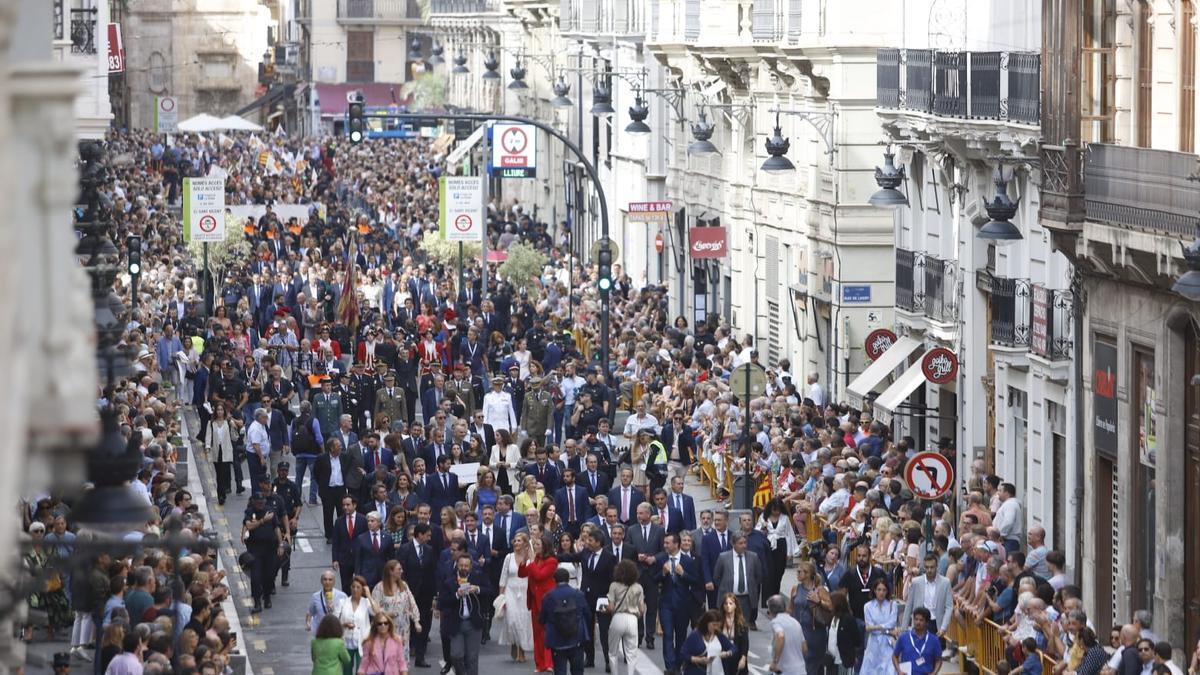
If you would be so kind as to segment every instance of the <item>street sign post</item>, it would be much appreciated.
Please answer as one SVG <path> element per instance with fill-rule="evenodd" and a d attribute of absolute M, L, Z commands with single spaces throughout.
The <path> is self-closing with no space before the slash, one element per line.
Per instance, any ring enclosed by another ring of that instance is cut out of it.
<path fill-rule="evenodd" d="M 529 124 L 495 123 L 492 127 L 492 148 L 490 172 L 501 178 L 536 178 L 536 127 Z"/>
<path fill-rule="evenodd" d="M 157 96 L 155 102 L 155 128 L 158 133 L 171 134 L 178 132 L 178 109 L 177 100 L 171 96 Z"/>
<path fill-rule="evenodd" d="M 189 177 L 183 179 L 183 204 L 182 213 L 184 221 L 184 236 L 186 241 L 213 242 L 224 241 L 226 235 L 225 220 L 225 180 L 218 177 Z"/>
<path fill-rule="evenodd" d="M 763 395 L 766 391 L 767 379 L 765 372 L 762 368 L 752 363 L 748 363 L 733 369 L 730 376 L 729 383 L 731 391 L 741 399 L 741 403 L 745 406 L 742 442 L 745 446 L 745 467 L 743 479 L 743 493 L 742 508 L 750 511 L 753 507 L 753 497 L 755 489 L 751 482 L 749 446 L 750 440 L 750 421 L 751 415 L 750 402 L 752 398 Z"/>
<path fill-rule="evenodd" d="M 485 228 L 483 196 L 484 185 L 482 176 L 445 176 L 440 179 L 439 192 L 440 228 L 443 239 L 447 241 L 472 242 L 482 241 Z"/>
<path fill-rule="evenodd" d="M 954 470 L 950 460 L 938 452 L 921 452 L 910 459 L 905 470 L 905 479 L 910 489 L 917 498 L 925 500 L 934 500 L 938 499 L 950 491 L 954 483 Z"/>

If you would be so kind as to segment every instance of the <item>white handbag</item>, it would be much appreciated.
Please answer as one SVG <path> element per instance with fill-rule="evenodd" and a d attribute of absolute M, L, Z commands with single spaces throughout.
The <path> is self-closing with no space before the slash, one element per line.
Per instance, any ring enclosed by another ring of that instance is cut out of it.
<path fill-rule="evenodd" d="M 498 595 L 493 602 L 494 614 L 494 618 L 502 618 L 504 615 L 506 607 L 506 596 L 502 595 Z"/>

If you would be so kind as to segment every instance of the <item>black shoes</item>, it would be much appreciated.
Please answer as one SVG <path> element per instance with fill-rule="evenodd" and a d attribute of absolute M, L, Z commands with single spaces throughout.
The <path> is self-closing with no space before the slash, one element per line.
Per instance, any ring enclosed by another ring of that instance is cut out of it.
<path fill-rule="evenodd" d="M 646 637 L 645 642 L 646 648 L 651 650 L 655 649 L 655 642 L 653 637 Z"/>
<path fill-rule="evenodd" d="M 263 605 L 266 609 L 271 609 L 272 607 L 272 601 L 270 597 L 271 596 L 268 596 L 264 598 Z"/>
<path fill-rule="evenodd" d="M 263 611 L 263 607 L 261 602 L 256 599 L 253 606 L 250 611 L 251 614 L 258 614 Z"/>
<path fill-rule="evenodd" d="M 427 661 L 423 659 L 418 659 L 416 662 L 416 666 L 420 668 L 427 668 L 431 667 Z"/>
<path fill-rule="evenodd" d="M 452 667 L 451 663 L 446 663 L 440 670 L 441 675 L 447 675 L 451 671 Z"/>

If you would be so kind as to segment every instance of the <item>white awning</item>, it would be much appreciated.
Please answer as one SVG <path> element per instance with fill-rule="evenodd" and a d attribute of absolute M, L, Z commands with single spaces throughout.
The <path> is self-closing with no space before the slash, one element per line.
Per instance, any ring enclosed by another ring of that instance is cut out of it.
<path fill-rule="evenodd" d="M 446 157 L 446 165 L 452 167 L 460 163 L 467 154 L 482 140 L 486 125 L 480 124 L 470 136 L 459 143 L 451 153 Z M 485 158 L 485 162 L 490 160 L 490 158 Z"/>
<path fill-rule="evenodd" d="M 871 364 L 850 383 L 847 388 L 847 396 L 850 406 L 859 410 L 864 408 L 866 396 L 898 367 L 904 363 L 911 353 L 921 346 L 921 342 L 906 336 L 898 338 L 896 342 L 875 361 Z"/>
<path fill-rule="evenodd" d="M 919 360 L 912 365 L 887 389 L 874 401 L 874 415 L 876 419 L 885 424 L 890 424 L 895 410 L 920 386 L 926 381 L 921 362 Z"/>

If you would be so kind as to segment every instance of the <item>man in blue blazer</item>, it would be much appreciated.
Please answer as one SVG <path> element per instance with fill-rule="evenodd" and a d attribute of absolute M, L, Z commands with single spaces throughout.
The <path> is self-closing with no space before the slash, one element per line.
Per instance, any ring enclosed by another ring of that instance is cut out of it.
<path fill-rule="evenodd" d="M 659 525 L 668 533 L 677 534 L 684 529 L 684 519 L 681 512 L 669 505 L 666 491 L 660 488 L 654 491 L 652 515 L 657 517 Z"/>
<path fill-rule="evenodd" d="M 700 574 L 696 560 L 680 550 L 680 540 L 678 534 L 667 534 L 663 540 L 663 552 L 658 554 L 655 562 L 657 578 L 661 584 L 661 592 L 659 600 L 659 617 L 663 632 L 664 672 L 679 672 L 679 651 L 687 637 L 690 624 L 691 607 L 694 602 L 692 590 L 700 581 Z"/>
<path fill-rule="evenodd" d="M 452 506 L 459 500 L 459 485 L 457 476 L 449 471 L 450 459 L 448 455 L 441 455 L 436 462 L 437 471 L 426 478 L 426 482 L 429 502 L 432 508 L 433 514 L 439 514 L 443 506 Z"/>
<path fill-rule="evenodd" d="M 557 465 L 548 461 L 547 449 L 543 446 L 539 446 L 536 451 L 536 461 L 532 464 L 526 466 L 523 473 L 534 476 L 543 486 L 547 495 L 554 495 L 560 486 L 560 475 Z M 559 515 L 565 522 L 565 516 L 560 511 Z"/>
<path fill-rule="evenodd" d="M 513 497 L 509 495 L 500 495 L 497 500 L 496 511 L 493 522 L 493 549 L 497 551 L 498 557 L 502 558 L 508 553 L 512 551 L 512 538 L 518 531 L 527 526 L 526 520 L 523 514 L 513 512 Z"/>
<path fill-rule="evenodd" d="M 697 529 L 697 518 L 694 498 L 684 492 L 684 480 L 682 476 L 673 476 L 670 482 L 670 492 L 667 496 L 670 505 L 681 512 L 685 529 L 691 531 Z"/>
<path fill-rule="evenodd" d="M 713 579 L 713 575 L 719 555 L 732 548 L 732 542 L 733 532 L 728 530 L 728 513 L 722 509 L 714 511 L 713 520 L 714 528 L 704 538 L 701 550 L 701 558 L 704 584 L 709 608 L 717 608 L 717 591 Z"/>
<path fill-rule="evenodd" d="M 394 544 L 391 536 L 381 531 L 381 515 L 375 512 L 370 512 L 366 517 L 367 531 L 355 538 L 353 547 L 355 560 L 354 565 L 355 573 L 362 576 L 366 579 L 368 588 L 372 588 L 381 581 L 385 564 L 395 557 Z"/>
<path fill-rule="evenodd" d="M 578 537 L 582 524 L 592 516 L 588 490 L 584 487 L 575 484 L 575 472 L 568 468 L 562 474 L 563 486 L 554 493 L 554 501 L 557 513 L 567 531 L 571 533 L 573 539 Z"/>
<path fill-rule="evenodd" d="M 332 541 L 332 566 L 339 572 L 344 592 L 349 593 L 352 578 L 356 572 L 354 544 L 358 537 L 367 531 L 367 519 L 357 512 L 357 499 L 349 493 L 340 498 L 343 515 L 336 520 L 333 526 Z"/>
<path fill-rule="evenodd" d="M 671 421 L 663 425 L 659 439 L 667 451 L 668 461 L 669 466 L 676 472 L 690 466 L 694 460 L 695 450 L 695 445 L 691 429 L 687 425 L 682 410 L 676 410 L 673 414 Z"/>
<path fill-rule="evenodd" d="M 436 413 L 440 407 L 442 400 L 446 397 L 444 389 L 445 378 L 440 374 L 435 374 L 432 379 L 432 385 L 421 392 L 420 397 L 425 426 L 429 426 L 433 421 Z"/>
<path fill-rule="evenodd" d="M 374 474 L 380 462 L 389 473 L 396 470 L 396 461 L 392 450 L 382 446 L 377 432 L 368 432 L 364 438 L 364 446 L 362 450 L 365 472 L 369 475 Z"/>
<path fill-rule="evenodd" d="M 608 504 L 617 508 L 618 519 L 622 524 L 629 525 L 635 521 L 637 505 L 645 501 L 645 496 L 641 491 L 631 485 L 633 477 L 632 468 L 622 468 L 620 476 L 620 485 L 613 487 L 608 493 Z"/>
<path fill-rule="evenodd" d="M 410 580 L 430 580 L 434 579 L 437 563 L 437 557 L 431 545 L 432 531 L 428 524 L 418 523 L 413 528 L 412 539 L 399 547 L 396 558 L 400 561 L 406 578 Z M 419 609 L 421 631 L 413 631 L 411 638 L 411 647 L 416 667 L 429 668 L 425 658 L 431 625 L 433 605 L 437 589 L 433 583 L 409 584 Z"/>
<path fill-rule="evenodd" d="M 477 673 L 482 633 L 485 624 L 481 596 L 487 586 L 481 570 L 473 566 L 469 555 L 464 552 L 453 560 L 453 566 L 441 581 L 438 602 L 441 619 L 440 631 L 447 649 L 448 662 L 456 673 Z"/>
<path fill-rule="evenodd" d="M 589 454 L 586 459 L 586 470 L 577 474 L 577 481 L 585 487 L 588 491 L 590 496 L 595 497 L 598 495 L 607 495 L 611 487 L 611 480 L 606 472 L 601 471 L 598 464 L 598 460 L 595 455 Z"/>

